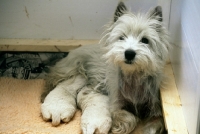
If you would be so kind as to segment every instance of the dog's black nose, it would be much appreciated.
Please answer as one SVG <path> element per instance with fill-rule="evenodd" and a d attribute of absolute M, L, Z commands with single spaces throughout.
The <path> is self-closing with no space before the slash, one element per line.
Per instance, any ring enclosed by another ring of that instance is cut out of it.
<path fill-rule="evenodd" d="M 134 59 L 136 54 L 137 53 L 133 50 L 129 50 L 131 49 L 125 51 L 125 56 L 126 60 L 130 61 Z"/>

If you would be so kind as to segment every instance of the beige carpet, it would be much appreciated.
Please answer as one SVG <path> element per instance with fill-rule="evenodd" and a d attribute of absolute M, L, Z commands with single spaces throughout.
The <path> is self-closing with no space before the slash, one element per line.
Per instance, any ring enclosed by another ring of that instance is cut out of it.
<path fill-rule="evenodd" d="M 44 81 L 42 80 L 22 80 L 10 78 L 0 78 L 0 134 L 81 134 L 80 124 L 80 120 L 81 112 L 77 111 L 72 121 L 68 123 L 63 123 L 57 127 L 53 127 L 50 122 L 47 122 L 43 121 L 41 116 L 40 109 L 40 96 L 42 89 L 44 85 Z"/>

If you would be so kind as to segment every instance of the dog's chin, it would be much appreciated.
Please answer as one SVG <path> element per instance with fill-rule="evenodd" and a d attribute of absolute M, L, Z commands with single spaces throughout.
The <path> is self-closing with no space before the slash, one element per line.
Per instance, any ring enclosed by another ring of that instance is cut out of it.
<path fill-rule="evenodd" d="M 119 65 L 123 73 L 127 74 L 134 73 L 137 69 L 135 68 L 137 68 L 135 63 L 134 65 L 134 61 L 122 61 L 122 63 L 121 61 Z"/>

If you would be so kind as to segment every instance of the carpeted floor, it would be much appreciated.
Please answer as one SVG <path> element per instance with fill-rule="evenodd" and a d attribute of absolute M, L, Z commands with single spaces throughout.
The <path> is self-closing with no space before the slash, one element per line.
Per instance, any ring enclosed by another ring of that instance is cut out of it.
<path fill-rule="evenodd" d="M 44 85 L 44 81 L 40 79 L 34 80 L 22 80 L 10 78 L 0 78 L 0 134 L 55 134 L 81 134 L 80 124 L 80 120 L 81 112 L 77 111 L 72 121 L 68 123 L 63 123 L 57 127 L 53 127 L 50 122 L 46 122 L 42 119 L 40 111 L 40 96 L 42 89 Z"/>

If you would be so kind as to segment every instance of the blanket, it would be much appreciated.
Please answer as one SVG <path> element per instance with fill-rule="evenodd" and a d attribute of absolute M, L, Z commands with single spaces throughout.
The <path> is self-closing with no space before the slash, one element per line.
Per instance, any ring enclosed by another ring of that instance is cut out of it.
<path fill-rule="evenodd" d="M 44 86 L 44 80 L 40 79 L 28 80 L 17 79 L 11 78 L 0 78 L 0 134 L 81 134 L 80 121 L 81 113 L 78 109 L 72 120 L 68 123 L 63 123 L 57 127 L 53 127 L 50 122 L 45 122 L 42 118 L 40 110 L 40 97 L 42 90 Z"/>

